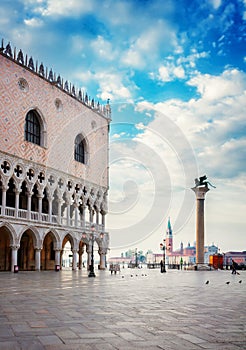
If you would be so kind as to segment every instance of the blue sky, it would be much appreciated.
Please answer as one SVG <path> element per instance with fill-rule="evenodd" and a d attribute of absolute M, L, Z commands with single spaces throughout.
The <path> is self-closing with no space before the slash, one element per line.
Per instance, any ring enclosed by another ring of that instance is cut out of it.
<path fill-rule="evenodd" d="M 205 209 L 205 244 L 217 243 L 222 251 L 246 249 L 245 191 L 246 187 L 246 115 L 246 54 L 245 49 L 246 23 L 246 0 L 240 0 L 178 0 L 124 0 L 18 0 L 14 1 L 2 0 L 0 11 L 0 31 L 3 38 L 44 64 L 77 86 L 87 91 L 89 95 L 104 104 L 109 97 L 112 109 L 110 156 L 110 179 L 108 227 L 111 237 L 111 256 L 131 248 L 158 250 L 170 215 L 174 233 L 174 244 L 177 249 L 181 241 L 193 244 L 195 237 L 195 195 L 190 189 L 194 184 L 195 177 L 205 174 L 216 187 L 207 194 Z"/>

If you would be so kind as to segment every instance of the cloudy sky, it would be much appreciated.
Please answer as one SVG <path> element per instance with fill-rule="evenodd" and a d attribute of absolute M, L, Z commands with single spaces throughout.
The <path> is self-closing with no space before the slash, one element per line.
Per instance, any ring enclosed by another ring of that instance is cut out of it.
<path fill-rule="evenodd" d="M 104 104 L 109 97 L 112 110 L 112 118 L 110 138 L 110 170 L 109 213 L 106 225 L 111 236 L 111 256 L 132 248 L 159 251 L 159 244 L 164 237 L 168 218 L 170 216 L 174 234 L 174 245 L 177 249 L 182 241 L 186 245 L 195 241 L 195 196 L 191 189 L 194 185 L 194 179 L 205 174 L 216 188 L 211 188 L 205 198 L 205 244 L 217 243 L 222 252 L 230 250 L 246 250 L 246 115 L 246 55 L 245 46 L 246 24 L 246 0 L 40 0 L 1 0 L 0 17 L 1 36 L 12 44 L 76 85 L 87 91 L 90 96 Z"/>

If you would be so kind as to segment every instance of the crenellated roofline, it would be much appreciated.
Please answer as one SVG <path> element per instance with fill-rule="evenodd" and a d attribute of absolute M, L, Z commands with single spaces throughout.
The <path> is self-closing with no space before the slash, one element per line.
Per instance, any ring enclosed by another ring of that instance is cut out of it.
<path fill-rule="evenodd" d="M 16 48 L 12 49 L 9 41 L 5 48 L 4 44 L 4 40 L 2 39 L 0 50 L 0 54 L 20 65 L 26 69 L 37 75 L 41 78 L 47 81 L 51 84 L 54 85 L 65 93 L 71 96 L 84 105 L 100 115 L 106 118 L 110 121 L 111 119 L 111 109 L 108 98 L 106 105 L 101 105 L 98 100 L 96 103 L 93 97 L 91 100 L 87 93 L 77 88 L 66 80 L 65 80 L 55 73 L 54 73 L 52 69 L 48 69 L 47 67 L 44 67 L 43 63 L 39 64 L 38 61 L 34 62 L 32 56 L 29 58 L 26 53 L 25 57 L 21 49 L 17 52 Z"/>

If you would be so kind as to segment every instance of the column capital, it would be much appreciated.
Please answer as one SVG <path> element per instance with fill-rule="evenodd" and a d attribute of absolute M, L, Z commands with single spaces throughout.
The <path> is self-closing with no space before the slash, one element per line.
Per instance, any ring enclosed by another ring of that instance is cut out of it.
<path fill-rule="evenodd" d="M 18 250 L 20 247 L 20 245 L 12 245 L 9 247 L 13 250 Z"/>
<path fill-rule="evenodd" d="M 99 248 L 99 249 L 98 253 L 104 255 L 108 254 L 107 253 L 108 248 Z"/>
<path fill-rule="evenodd" d="M 53 250 L 57 252 L 61 252 L 62 250 L 62 248 L 54 248 Z"/>
<path fill-rule="evenodd" d="M 196 199 L 203 199 L 204 201 L 206 193 L 210 190 L 209 189 L 207 186 L 203 186 L 201 187 L 196 187 L 190 188 L 195 192 L 196 196 Z"/>
<path fill-rule="evenodd" d="M 42 247 L 35 247 L 37 246 L 34 247 L 35 251 L 41 251 L 42 249 Z"/>

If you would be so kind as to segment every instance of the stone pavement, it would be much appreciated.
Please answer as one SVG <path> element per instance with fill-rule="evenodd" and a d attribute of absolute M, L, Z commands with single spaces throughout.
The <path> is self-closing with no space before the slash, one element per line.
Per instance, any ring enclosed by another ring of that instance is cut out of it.
<path fill-rule="evenodd" d="M 215 349 L 222 350 L 246 349 L 246 271 L 242 271 L 239 275 L 233 275 L 228 271 L 184 271 L 170 270 L 165 274 L 161 274 L 159 270 L 138 269 L 122 269 L 121 274 L 111 275 L 109 271 L 96 271 L 97 278 L 87 278 L 87 271 L 33 272 L 20 272 L 16 274 L 5 272 L 0 272 L 0 350 L 13 350 L 17 349 L 30 350 L 48 349 L 46 350 L 75 349 L 90 350 L 94 349 L 103 350 L 117 349 L 122 350 L 145 349 L 188 350 Z M 208 279 L 210 284 L 204 284 Z"/>

